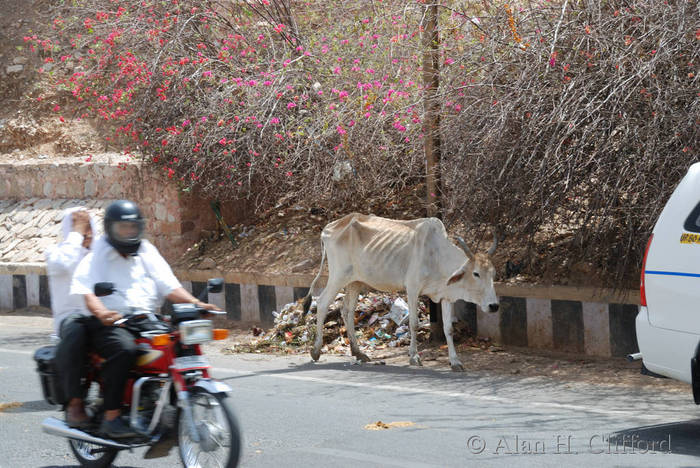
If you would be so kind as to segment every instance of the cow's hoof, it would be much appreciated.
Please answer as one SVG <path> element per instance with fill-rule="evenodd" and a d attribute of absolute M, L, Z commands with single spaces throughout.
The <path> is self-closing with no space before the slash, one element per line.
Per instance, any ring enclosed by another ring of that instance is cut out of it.
<path fill-rule="evenodd" d="M 313 350 L 312 349 L 310 353 L 313 361 L 318 361 L 320 357 L 321 352 L 320 351 Z"/>
<path fill-rule="evenodd" d="M 410 358 L 409 363 L 414 366 L 422 366 L 422 363 L 420 357 L 416 355 L 416 356 Z"/>
<path fill-rule="evenodd" d="M 370 362 L 371 360 L 367 355 L 360 351 L 356 351 L 358 352 L 353 352 L 352 355 L 358 360 L 364 362 Z"/>
<path fill-rule="evenodd" d="M 458 362 L 451 363 L 451 367 L 452 371 L 459 372 L 464 372 L 464 367 L 461 362 L 457 361 Z"/>

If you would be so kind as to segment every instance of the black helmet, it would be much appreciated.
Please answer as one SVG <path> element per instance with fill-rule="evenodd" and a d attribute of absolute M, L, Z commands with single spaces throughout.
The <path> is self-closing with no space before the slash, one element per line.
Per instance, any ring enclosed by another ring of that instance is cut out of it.
<path fill-rule="evenodd" d="M 112 203 L 106 208 L 104 218 L 104 230 L 108 243 L 114 247 L 118 252 L 124 255 L 134 255 L 139 249 L 144 230 L 144 220 L 138 206 L 133 202 L 126 200 L 119 200 Z"/>

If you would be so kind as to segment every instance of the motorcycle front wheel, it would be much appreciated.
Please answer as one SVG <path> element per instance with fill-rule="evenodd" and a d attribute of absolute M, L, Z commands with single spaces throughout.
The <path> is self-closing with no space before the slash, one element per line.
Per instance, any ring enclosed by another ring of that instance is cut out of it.
<path fill-rule="evenodd" d="M 70 439 L 69 442 L 70 447 L 74 455 L 83 467 L 92 468 L 109 468 L 118 454 L 117 450 L 104 449 L 106 450 L 94 453 L 94 451 L 103 449 L 102 446 L 89 443 L 83 441 Z"/>
<path fill-rule="evenodd" d="M 193 416 L 193 420 L 199 441 L 193 440 L 189 424 L 185 412 L 180 408 L 178 414 L 178 434 L 179 452 L 182 463 L 187 468 L 203 468 L 214 467 L 235 468 L 238 464 L 240 455 L 241 437 L 238 423 L 233 410 L 230 398 L 225 394 L 219 393 L 213 394 L 201 389 L 195 389 L 190 395 L 190 402 Z"/>

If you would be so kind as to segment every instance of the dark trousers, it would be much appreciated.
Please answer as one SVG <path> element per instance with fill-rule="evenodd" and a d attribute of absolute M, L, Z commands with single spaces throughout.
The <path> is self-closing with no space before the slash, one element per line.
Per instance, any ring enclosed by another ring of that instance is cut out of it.
<path fill-rule="evenodd" d="M 67 401 L 69 401 L 74 398 L 84 398 L 84 389 L 82 383 L 82 379 L 84 376 L 85 364 L 88 342 L 88 329 L 85 322 L 86 317 L 78 316 L 70 316 L 62 321 L 60 332 L 61 340 L 57 346 L 55 359 Z"/>
<path fill-rule="evenodd" d="M 89 334 L 89 344 L 105 361 L 102 365 L 102 373 L 105 410 L 121 409 L 124 390 L 130 370 L 135 364 L 138 354 L 138 349 L 132 334 L 123 328 L 111 326 L 104 326 L 94 315 L 86 321 Z"/>

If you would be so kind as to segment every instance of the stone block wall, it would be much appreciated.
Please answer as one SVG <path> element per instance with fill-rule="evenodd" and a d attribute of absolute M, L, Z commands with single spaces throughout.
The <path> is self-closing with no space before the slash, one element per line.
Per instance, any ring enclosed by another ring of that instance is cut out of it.
<path fill-rule="evenodd" d="M 176 183 L 167 179 L 160 172 L 134 164 L 123 164 L 123 156 L 116 154 L 93 155 L 89 163 L 82 158 L 62 158 L 57 161 L 28 160 L 0 164 L 0 218 L 0 234 L 9 233 L 8 240 L 21 232 L 33 232 L 29 240 L 32 245 L 21 250 L 40 250 L 53 243 L 58 233 L 55 224 L 60 221 L 60 213 L 66 206 L 81 205 L 96 208 L 96 214 L 113 199 L 130 199 L 138 203 L 147 219 L 147 238 L 157 246 L 167 260 L 172 261 L 182 254 L 186 248 L 198 240 L 202 229 L 212 230 L 218 224 L 208 201 L 179 191 Z M 226 220 L 230 225 L 243 220 L 249 213 L 245 202 L 226 203 L 222 208 Z M 34 259 L 7 258 L 3 254 L 2 261 L 38 261 Z M 38 223 L 44 215 L 46 223 Z M 29 214 L 29 220 L 19 219 Z M 35 249 L 35 244 L 41 244 L 41 249 Z"/>

